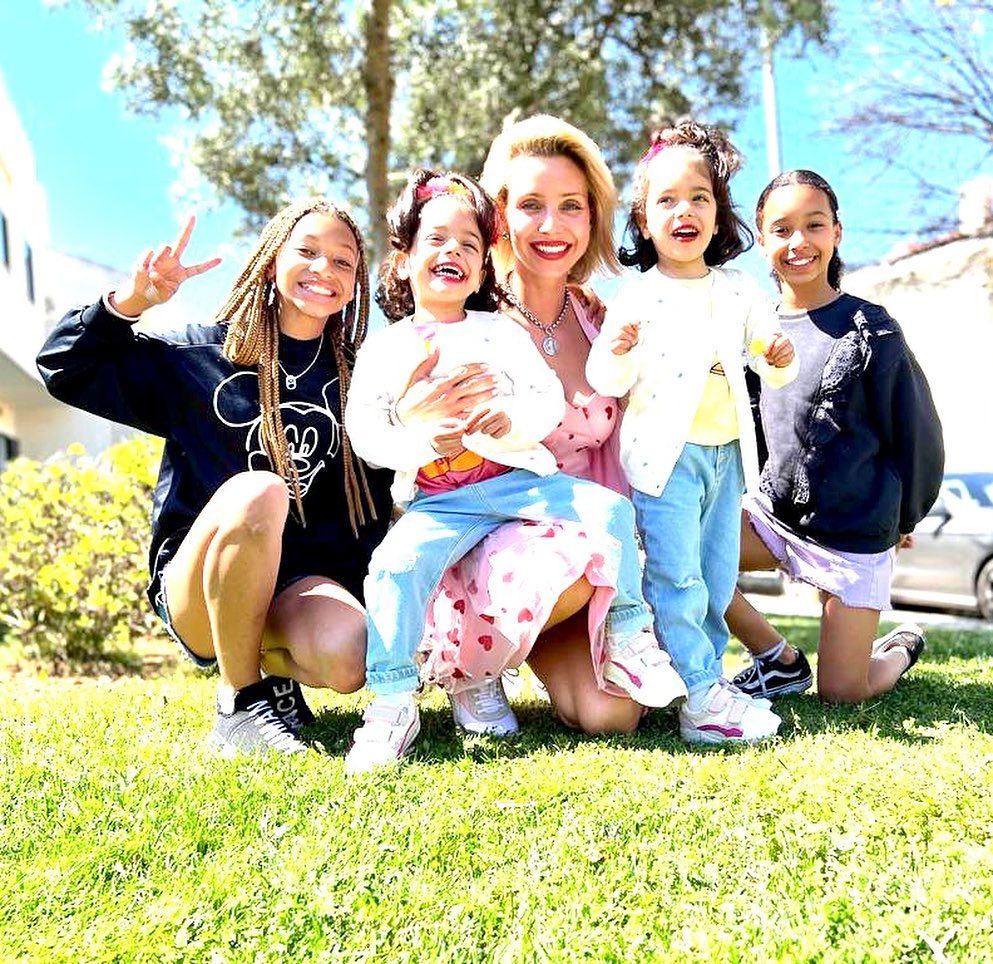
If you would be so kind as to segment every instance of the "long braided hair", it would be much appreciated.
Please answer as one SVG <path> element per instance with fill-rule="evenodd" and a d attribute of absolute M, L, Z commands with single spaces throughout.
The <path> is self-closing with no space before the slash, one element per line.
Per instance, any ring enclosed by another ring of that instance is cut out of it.
<path fill-rule="evenodd" d="M 369 279 L 362 236 L 350 214 L 323 198 L 313 198 L 292 203 L 274 216 L 263 228 L 246 265 L 238 277 L 215 320 L 228 328 L 223 348 L 224 356 L 236 365 L 257 366 L 261 415 L 261 440 L 273 468 L 289 485 L 302 525 L 305 521 L 298 472 L 287 442 L 280 410 L 278 340 L 279 302 L 272 271 L 276 257 L 298 221 L 312 211 L 339 218 L 352 231 L 358 250 L 353 296 L 338 314 L 329 317 L 326 331 L 330 334 L 339 380 L 340 410 L 344 412 L 356 351 L 367 333 L 369 308 Z M 346 433 L 342 430 L 345 495 L 353 534 L 358 535 L 358 527 L 366 523 L 366 507 L 373 520 L 377 514 L 362 464 L 354 455 Z"/>

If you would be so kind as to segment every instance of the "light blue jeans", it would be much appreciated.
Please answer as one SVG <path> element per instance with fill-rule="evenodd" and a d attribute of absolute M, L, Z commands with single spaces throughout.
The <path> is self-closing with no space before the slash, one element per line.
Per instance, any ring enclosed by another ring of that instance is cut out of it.
<path fill-rule="evenodd" d="M 464 556 L 489 533 L 508 520 L 554 521 L 563 520 L 580 521 L 594 543 L 613 537 L 621 548 L 617 591 L 607 616 L 608 631 L 625 631 L 649 627 L 652 618 L 641 591 L 641 570 L 635 537 L 633 508 L 626 498 L 602 486 L 560 473 L 544 477 L 516 468 L 499 476 L 441 493 L 416 497 L 373 554 L 363 589 L 367 614 L 367 686 L 376 694 L 411 692 L 418 686 L 418 671 L 413 659 L 424 632 L 427 604 L 446 569 Z"/>
<path fill-rule="evenodd" d="M 718 446 L 686 444 L 661 495 L 652 496 L 636 491 L 632 495 L 646 556 L 644 595 L 653 610 L 656 633 L 690 693 L 706 690 L 722 676 L 722 660 L 729 636 L 724 614 L 733 597 L 739 562 L 741 500 L 744 484 L 738 440 Z"/>

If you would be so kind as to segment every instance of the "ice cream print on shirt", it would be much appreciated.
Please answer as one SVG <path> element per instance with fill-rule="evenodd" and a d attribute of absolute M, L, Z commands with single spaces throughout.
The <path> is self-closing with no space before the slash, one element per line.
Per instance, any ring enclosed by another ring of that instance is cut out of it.
<path fill-rule="evenodd" d="M 307 401 L 282 401 L 279 407 L 288 447 L 298 473 L 301 496 L 305 496 L 317 476 L 338 453 L 341 443 L 341 425 L 332 408 L 331 401 L 336 395 L 337 375 L 322 387 L 323 406 Z M 213 399 L 214 411 L 220 421 L 229 428 L 246 429 L 245 444 L 248 470 L 269 470 L 271 466 L 261 438 L 261 417 L 258 404 L 257 374 L 253 371 L 241 371 L 227 377 L 216 388 Z M 250 379 L 255 383 L 250 386 L 238 379 Z"/>

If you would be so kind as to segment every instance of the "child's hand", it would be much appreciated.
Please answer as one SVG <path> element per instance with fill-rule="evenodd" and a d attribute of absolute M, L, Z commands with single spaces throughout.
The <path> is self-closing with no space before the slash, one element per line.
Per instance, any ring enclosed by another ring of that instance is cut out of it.
<path fill-rule="evenodd" d="M 166 245 L 157 252 L 150 248 L 139 260 L 132 276 L 115 291 L 113 297 L 114 306 L 124 314 L 136 316 L 154 305 L 161 304 L 169 300 L 186 280 L 209 270 L 221 262 L 221 258 L 214 258 L 193 266 L 183 266 L 181 259 L 195 224 L 195 218 L 191 215 L 174 246 Z"/>
<path fill-rule="evenodd" d="M 897 551 L 914 548 L 914 537 L 912 532 L 908 534 L 902 534 L 896 547 Z"/>
<path fill-rule="evenodd" d="M 638 344 L 640 336 L 640 321 L 623 324 L 610 344 L 611 350 L 615 355 L 623 355 L 628 353 L 634 346 Z"/>
<path fill-rule="evenodd" d="M 777 368 L 785 368 L 791 363 L 794 357 L 794 346 L 788 336 L 781 334 L 776 334 L 762 355 L 770 365 Z"/>
<path fill-rule="evenodd" d="M 457 419 L 445 419 L 439 425 L 439 433 L 432 438 L 432 446 L 440 457 L 451 457 L 463 451 L 462 437 L 466 429 L 464 423 Z"/>
<path fill-rule="evenodd" d="M 492 412 L 488 409 L 483 409 L 473 416 L 464 429 L 467 434 L 476 431 L 494 438 L 501 438 L 509 432 L 512 426 L 509 416 L 503 412 Z"/>

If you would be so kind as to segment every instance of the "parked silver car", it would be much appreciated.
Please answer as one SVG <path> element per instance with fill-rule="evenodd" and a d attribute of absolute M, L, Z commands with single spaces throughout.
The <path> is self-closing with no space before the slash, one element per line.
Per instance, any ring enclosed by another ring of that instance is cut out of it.
<path fill-rule="evenodd" d="M 912 548 L 898 551 L 892 589 L 893 602 L 943 609 L 978 611 L 985 619 L 993 620 L 993 472 L 947 473 L 935 505 L 915 529 Z"/>

